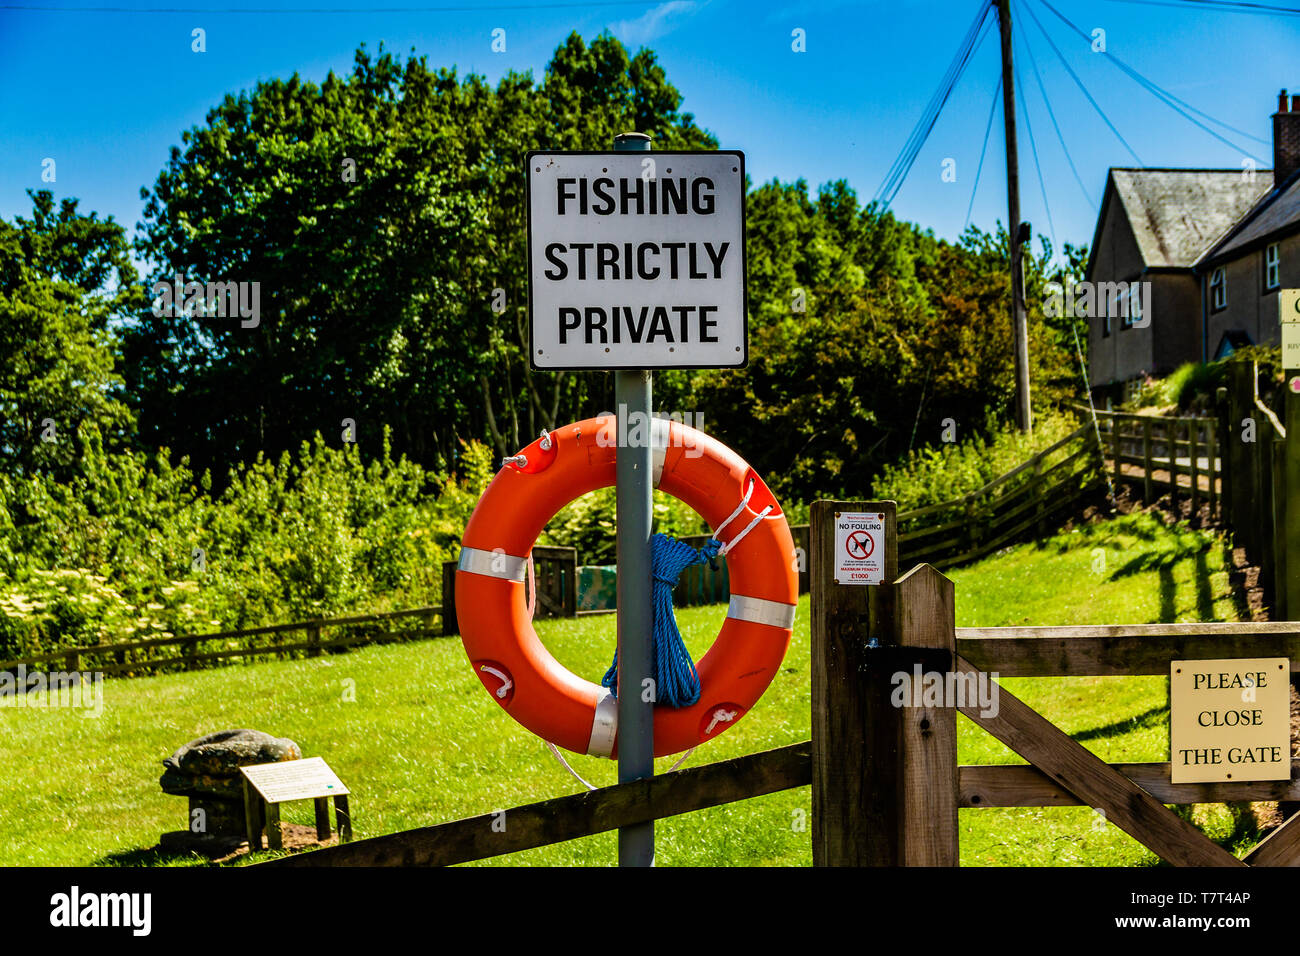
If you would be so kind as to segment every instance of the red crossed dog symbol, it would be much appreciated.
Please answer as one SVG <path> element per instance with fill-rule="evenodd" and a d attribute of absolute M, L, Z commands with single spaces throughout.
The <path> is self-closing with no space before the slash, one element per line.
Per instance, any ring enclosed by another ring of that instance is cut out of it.
<path fill-rule="evenodd" d="M 846 550 L 851 558 L 862 560 L 868 558 L 874 550 L 874 540 L 868 532 L 859 530 L 851 533 L 846 542 Z"/>

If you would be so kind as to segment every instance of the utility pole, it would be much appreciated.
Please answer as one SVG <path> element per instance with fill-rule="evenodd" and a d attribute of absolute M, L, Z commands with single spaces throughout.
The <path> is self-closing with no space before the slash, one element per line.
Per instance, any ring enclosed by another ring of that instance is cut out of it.
<path fill-rule="evenodd" d="M 995 0 L 1000 25 L 1008 204 L 1008 228 L 1010 247 L 1011 281 L 1011 316 L 1013 332 L 1016 383 L 1016 423 L 1019 431 L 1032 433 L 1032 416 L 1030 398 L 1027 318 L 1025 306 L 1021 232 L 1014 76 L 1012 56 L 1012 30 L 1009 0 Z"/>

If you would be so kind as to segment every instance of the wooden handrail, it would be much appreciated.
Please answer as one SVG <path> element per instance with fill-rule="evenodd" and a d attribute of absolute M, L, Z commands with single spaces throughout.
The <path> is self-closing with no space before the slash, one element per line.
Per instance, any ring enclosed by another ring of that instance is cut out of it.
<path fill-rule="evenodd" d="M 1049 455 L 1069 443 L 1078 439 L 1091 429 L 1091 425 L 1084 425 L 1069 434 L 1048 447 L 1036 453 L 1024 462 L 1013 469 L 995 478 L 981 488 L 949 500 L 898 513 L 897 518 L 899 522 L 951 508 L 962 507 L 1032 467 L 1036 461 L 1043 461 Z"/>
<path fill-rule="evenodd" d="M 366 615 L 332 618 L 318 618 L 285 624 L 264 626 L 248 629 L 147 639 L 136 641 L 63 648 L 46 654 L 0 662 L 0 671 L 21 665 L 29 665 L 64 659 L 73 655 L 84 655 L 146 649 L 157 647 L 261 635 L 328 626 L 342 626 L 387 620 L 410 616 L 424 616 L 442 613 L 442 606 L 426 606 L 417 608 Z M 267 652 L 279 650 L 275 647 L 266 647 Z M 153 662 L 143 661 L 142 665 Z"/>
<path fill-rule="evenodd" d="M 1124 420 L 1148 420 L 1184 423 L 1189 422 L 1204 422 L 1216 420 L 1211 416 L 1184 416 L 1144 415 L 1139 413 L 1097 409 L 1091 409 L 1087 406 L 1076 402 L 1071 402 L 1066 404 L 1079 411 L 1089 414 L 1095 413 L 1099 418 L 1110 418 Z"/>
<path fill-rule="evenodd" d="M 1292 671 L 1300 671 L 1300 621 L 1264 622 L 1032 627 L 956 628 L 958 653 L 980 669 L 1004 677 L 1169 675 L 1170 660 L 1197 660 L 1242 657 L 1288 657 Z"/>

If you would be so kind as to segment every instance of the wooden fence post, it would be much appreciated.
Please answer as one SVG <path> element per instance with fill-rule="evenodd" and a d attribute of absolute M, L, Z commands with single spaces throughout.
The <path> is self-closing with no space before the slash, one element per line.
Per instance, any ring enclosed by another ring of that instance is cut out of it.
<path fill-rule="evenodd" d="M 321 654 L 321 649 L 320 644 L 321 640 L 322 624 L 319 619 L 308 625 L 308 639 L 309 647 L 307 652 L 307 656 L 312 658 L 317 657 Z"/>
<path fill-rule="evenodd" d="M 1152 424 L 1149 417 L 1143 419 L 1142 428 L 1143 452 L 1143 504 L 1148 506 L 1153 502 L 1152 491 L 1152 480 L 1151 476 L 1152 466 Z"/>
<path fill-rule="evenodd" d="M 1218 450 L 1218 437 L 1216 425 L 1216 419 L 1210 419 L 1206 421 L 1207 437 L 1207 472 L 1209 479 L 1209 495 L 1208 502 L 1211 521 L 1217 522 L 1220 517 L 1220 510 L 1218 488 L 1220 469 L 1220 460 Z"/>
<path fill-rule="evenodd" d="M 1114 482 L 1117 490 L 1123 476 L 1121 460 L 1121 420 L 1118 413 L 1113 413 L 1110 418 L 1113 442 L 1113 450 Z"/>
<path fill-rule="evenodd" d="M 442 593 L 441 598 L 443 621 L 442 632 L 444 636 L 458 635 L 459 631 L 455 605 L 455 578 L 458 562 L 454 561 L 443 562 L 442 571 Z"/>
<path fill-rule="evenodd" d="M 1279 449 L 1285 456 L 1283 483 L 1285 508 L 1282 526 L 1277 529 L 1279 540 L 1278 551 L 1288 572 L 1284 606 L 1289 619 L 1300 619 L 1300 392 L 1293 391 L 1290 384 L 1300 374 L 1300 370 L 1290 369 L 1285 372 L 1286 383 L 1281 390 L 1282 400 L 1281 419 L 1287 434 L 1285 442 Z"/>
<path fill-rule="evenodd" d="M 904 699 L 899 751 L 900 794 L 899 799 L 899 866 L 959 866 L 958 785 L 956 701 L 946 700 L 939 706 L 912 706 Z M 955 591 L 953 582 L 928 564 L 919 565 L 898 580 L 895 590 L 896 635 L 903 648 L 934 650 L 933 662 L 921 670 L 945 674 L 955 668 Z M 922 689 L 912 674 L 913 700 L 920 702 Z"/>
<path fill-rule="evenodd" d="M 1179 515 L 1178 502 L 1178 494 L 1179 488 L 1177 459 L 1179 438 L 1177 419 L 1169 419 L 1165 424 L 1165 447 L 1170 487 L 1170 506 L 1175 515 Z"/>
<path fill-rule="evenodd" d="M 807 524 L 793 527 L 795 543 L 802 553 L 802 560 L 798 570 L 799 594 L 808 593 L 810 585 L 809 565 L 810 541 L 810 528 Z"/>
<path fill-rule="evenodd" d="M 812 842 L 814 866 L 896 865 L 899 857 L 899 784 L 897 763 L 901 711 L 889 705 L 888 668 L 880 666 L 881 649 L 896 646 L 893 582 L 897 576 L 896 502 L 845 502 L 821 500 L 812 504 L 810 530 L 812 673 Z M 885 540 L 876 545 L 882 549 L 884 584 L 870 586 L 841 585 L 834 583 L 835 516 L 846 511 L 883 513 Z"/>
<path fill-rule="evenodd" d="M 1045 492 L 1043 485 L 1043 457 L 1040 452 L 1033 457 L 1033 493 L 1035 501 L 1034 509 L 1035 521 L 1035 533 L 1040 538 L 1045 536 L 1044 510 Z"/>
<path fill-rule="evenodd" d="M 1199 423 L 1194 420 L 1188 420 L 1190 499 L 1190 521 L 1196 524 L 1200 496 L 1199 491 L 1199 470 L 1198 466 L 1199 446 Z"/>
<path fill-rule="evenodd" d="M 1276 435 L 1270 445 L 1272 472 L 1272 526 L 1270 530 L 1274 591 L 1272 620 L 1289 620 L 1298 608 L 1288 600 L 1293 589 L 1288 579 L 1289 553 L 1294 545 L 1288 539 L 1288 514 L 1296 509 L 1288 501 L 1288 448 L 1290 437 L 1289 431 L 1286 437 Z"/>
<path fill-rule="evenodd" d="M 1221 524 L 1225 524 L 1231 529 L 1233 518 L 1232 511 L 1234 491 L 1233 487 L 1232 454 L 1229 446 L 1234 435 L 1232 419 L 1232 411 L 1228 387 L 1220 386 L 1216 391 L 1218 426 L 1216 430 L 1216 447 L 1218 451 L 1219 501 L 1217 512 Z"/>
<path fill-rule="evenodd" d="M 1247 417 L 1255 419 L 1257 431 L 1259 418 L 1253 406 L 1253 389 L 1250 381 L 1251 369 L 1242 363 L 1228 362 L 1227 367 L 1227 423 L 1223 438 L 1227 461 L 1227 476 L 1232 489 L 1231 495 L 1227 498 L 1229 523 L 1233 531 L 1234 545 L 1246 548 L 1253 558 L 1257 556 L 1257 549 L 1253 538 L 1254 522 L 1253 517 L 1256 474 L 1253 467 L 1255 461 L 1253 454 L 1255 447 L 1243 442 L 1243 422 Z"/>
<path fill-rule="evenodd" d="M 561 572 L 563 592 L 563 616 L 572 618 L 577 616 L 578 564 L 576 548 L 571 550 L 562 564 Z"/>
<path fill-rule="evenodd" d="M 1274 612 L 1271 616 L 1277 618 L 1276 564 L 1274 558 L 1276 519 L 1274 489 L 1275 470 L 1273 449 L 1278 436 L 1267 416 L 1256 406 L 1254 413 L 1258 426 L 1255 447 L 1255 464 L 1257 495 L 1253 508 L 1254 526 L 1251 533 L 1256 543 L 1258 562 L 1262 570 L 1260 583 L 1264 585 L 1265 599 Z"/>

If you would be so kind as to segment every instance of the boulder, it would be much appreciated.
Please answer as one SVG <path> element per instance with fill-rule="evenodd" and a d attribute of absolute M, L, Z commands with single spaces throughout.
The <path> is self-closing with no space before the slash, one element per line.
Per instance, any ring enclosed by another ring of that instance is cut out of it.
<path fill-rule="evenodd" d="M 301 758 L 301 751 L 297 744 L 288 738 L 277 738 L 263 732 L 249 729 L 238 729 L 213 733 L 187 743 L 163 761 L 165 767 L 189 776 L 208 776 L 212 777 L 239 776 L 238 767 L 277 762 Z"/>
<path fill-rule="evenodd" d="M 164 844 L 180 839 L 188 845 L 208 841 L 215 845 L 237 840 L 244 832 L 243 779 L 239 767 L 301 759 L 301 750 L 295 742 L 250 729 L 238 729 L 217 732 L 191 741 L 178 749 L 163 761 L 165 770 L 160 779 L 161 788 L 166 793 L 188 797 L 190 826 L 187 830 L 164 835 Z"/>

